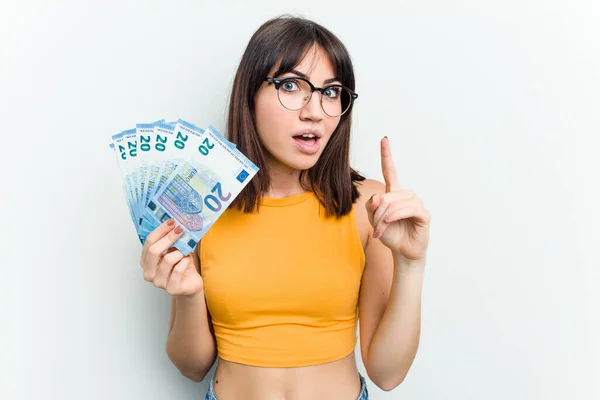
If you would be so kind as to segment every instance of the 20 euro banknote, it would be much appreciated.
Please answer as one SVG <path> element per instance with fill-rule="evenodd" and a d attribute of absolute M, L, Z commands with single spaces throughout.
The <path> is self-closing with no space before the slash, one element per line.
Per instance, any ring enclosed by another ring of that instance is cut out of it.
<path fill-rule="evenodd" d="M 186 255 L 192 252 L 206 232 L 232 202 L 258 171 L 258 168 L 221 135 L 214 127 L 211 126 L 192 142 L 187 156 L 178 162 L 177 166 L 148 203 L 143 213 L 143 219 L 150 222 L 149 228 L 156 226 L 172 217 L 185 231 L 173 246 Z"/>

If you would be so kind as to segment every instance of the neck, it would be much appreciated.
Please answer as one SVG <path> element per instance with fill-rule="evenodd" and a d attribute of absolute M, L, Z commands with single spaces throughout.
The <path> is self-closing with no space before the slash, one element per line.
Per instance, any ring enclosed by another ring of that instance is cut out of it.
<path fill-rule="evenodd" d="M 301 171 L 297 170 L 276 162 L 269 162 L 270 186 L 266 193 L 264 195 L 269 198 L 283 198 L 303 193 L 306 191 L 302 186 L 300 182 L 300 175 Z"/>

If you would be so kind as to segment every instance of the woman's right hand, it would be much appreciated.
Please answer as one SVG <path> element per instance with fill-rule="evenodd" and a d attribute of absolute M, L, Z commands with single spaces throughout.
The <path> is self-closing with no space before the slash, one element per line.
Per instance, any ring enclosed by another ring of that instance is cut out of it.
<path fill-rule="evenodd" d="M 144 244 L 140 261 L 143 271 L 144 279 L 159 288 L 165 289 L 167 293 L 176 296 L 190 296 L 201 292 L 203 288 L 203 281 L 194 263 L 192 255 L 185 256 L 178 250 L 171 247 L 184 231 L 180 226 L 175 227 L 175 219 L 170 219 L 161 224 L 148 235 Z"/>

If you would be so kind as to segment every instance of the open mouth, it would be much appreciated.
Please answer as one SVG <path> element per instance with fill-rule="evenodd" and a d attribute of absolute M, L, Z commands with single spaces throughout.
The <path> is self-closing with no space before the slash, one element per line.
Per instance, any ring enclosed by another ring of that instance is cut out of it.
<path fill-rule="evenodd" d="M 292 136 L 298 148 L 303 152 L 309 154 L 314 154 L 318 152 L 320 148 L 320 138 L 314 134 L 310 133 L 306 133 L 308 134 L 303 134 Z"/>
<path fill-rule="evenodd" d="M 313 134 L 305 134 L 303 135 L 298 135 L 294 136 L 294 139 L 297 140 L 304 142 L 309 145 L 314 145 L 320 139 Z"/>

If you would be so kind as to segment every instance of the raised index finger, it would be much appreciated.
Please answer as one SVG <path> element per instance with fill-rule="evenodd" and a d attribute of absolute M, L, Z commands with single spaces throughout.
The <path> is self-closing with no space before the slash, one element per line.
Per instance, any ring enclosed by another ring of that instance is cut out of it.
<path fill-rule="evenodd" d="M 400 186 L 398 182 L 395 166 L 392 159 L 391 150 L 387 136 L 382 139 L 381 144 L 381 163 L 384 180 L 386 184 L 386 192 L 394 191 L 400 189 Z"/>

